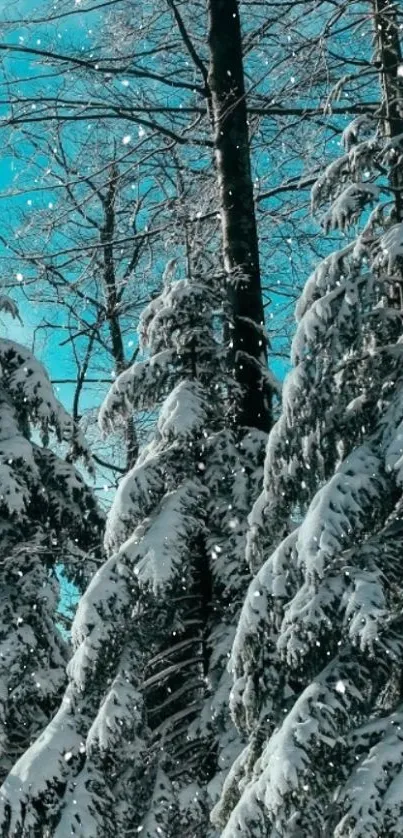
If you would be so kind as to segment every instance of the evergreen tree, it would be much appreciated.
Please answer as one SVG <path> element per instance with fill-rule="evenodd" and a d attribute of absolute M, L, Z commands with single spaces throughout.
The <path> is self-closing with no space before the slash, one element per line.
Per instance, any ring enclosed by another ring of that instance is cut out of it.
<path fill-rule="evenodd" d="M 241 747 L 227 711 L 230 684 L 227 663 L 248 571 L 244 560 L 246 518 L 261 475 L 265 436 L 260 430 L 238 433 L 229 413 L 234 403 L 235 382 L 227 372 L 227 346 L 222 336 L 225 286 L 222 277 L 208 274 L 199 258 L 199 269 L 183 280 L 166 275 L 161 294 L 148 306 L 141 319 L 141 339 L 145 356 L 117 378 L 102 409 L 99 420 L 104 430 L 122 425 L 134 410 L 156 410 L 162 401 L 156 433 L 120 485 L 106 524 L 105 544 L 109 558 L 95 576 L 80 603 L 73 627 L 74 654 L 68 668 L 70 683 L 62 706 L 44 733 L 14 766 L 1 790 L 1 821 L 5 834 L 94 837 L 141 834 L 150 838 L 180 834 L 192 838 L 216 834 L 209 824 L 209 810 L 218 797 L 226 771 Z"/>
<path fill-rule="evenodd" d="M 57 570 L 62 565 L 67 578 L 78 583 L 83 578 L 82 549 L 88 551 L 95 546 L 101 522 L 93 495 L 71 461 L 81 456 L 89 463 L 89 455 L 83 439 L 62 406 L 56 399 L 46 372 L 26 348 L 10 340 L 0 339 L 0 530 L 2 556 L 0 566 L 1 590 L 0 615 L 0 775 L 3 780 L 13 764 L 48 722 L 58 705 L 64 689 L 68 648 L 56 624 L 60 592 Z M 51 433 L 71 449 L 65 459 L 56 455 L 49 446 Z M 8 297 L 0 296 L 0 308 L 17 317 L 17 308 Z"/>
<path fill-rule="evenodd" d="M 235 722 L 248 733 L 249 743 L 230 771 L 222 797 L 212 816 L 226 838 L 376 838 L 403 834 L 402 752 L 403 648 L 401 551 L 403 544 L 402 454 L 403 450 L 402 306 L 403 224 L 401 197 L 403 162 L 403 104 L 400 78 L 401 56 L 394 6 L 385 1 L 371 3 L 383 97 L 379 116 L 356 118 L 343 133 L 345 154 L 328 167 L 313 189 L 313 209 L 324 208 L 322 223 L 325 231 L 342 231 L 349 237 L 341 250 L 331 253 L 310 276 L 297 307 L 297 330 L 293 344 L 293 369 L 285 384 L 282 416 L 270 434 L 266 456 L 264 493 L 252 512 L 248 552 L 257 569 L 244 604 L 232 652 L 231 665 L 235 680 L 231 701 Z"/>

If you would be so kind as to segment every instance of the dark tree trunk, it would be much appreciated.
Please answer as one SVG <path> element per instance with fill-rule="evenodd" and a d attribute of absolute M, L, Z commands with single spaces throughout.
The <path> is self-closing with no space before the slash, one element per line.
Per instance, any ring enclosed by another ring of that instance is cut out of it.
<path fill-rule="evenodd" d="M 266 343 L 264 337 L 264 316 L 259 261 L 259 254 L 249 148 L 249 139 L 243 68 L 241 32 L 237 0 L 207 0 L 209 19 L 209 37 L 210 63 L 209 74 L 217 172 L 219 184 L 225 269 L 227 273 L 228 293 L 231 315 L 229 331 L 230 343 L 230 359 L 240 391 L 235 404 L 235 420 L 238 425 L 253 427 L 268 431 L 271 426 L 271 392 L 266 379 L 267 360 Z"/>
<path fill-rule="evenodd" d="M 399 36 L 399 26 L 396 14 L 396 4 L 388 0 L 373 0 L 374 18 L 374 28 L 377 54 L 376 59 L 379 67 L 382 91 L 382 111 L 385 134 L 392 138 L 403 134 L 403 78 L 399 77 L 398 71 L 402 63 L 402 51 Z M 402 151 L 400 151 L 392 163 L 389 177 L 390 183 L 395 192 L 395 203 L 396 221 L 403 222 L 403 170 Z"/>
<path fill-rule="evenodd" d="M 398 70 L 402 63 L 402 53 L 399 35 L 399 27 L 396 12 L 396 5 L 388 0 L 372 0 L 373 8 L 373 23 L 376 47 L 376 64 L 379 69 L 382 95 L 382 115 L 385 136 L 392 138 L 403 134 L 403 79 L 399 78 Z M 389 166 L 389 183 L 394 193 L 394 214 L 396 222 L 403 222 L 403 159 L 402 150 L 398 148 L 394 158 L 391 158 Z M 390 292 L 390 303 L 400 310 L 403 310 L 403 260 L 399 259 L 400 277 L 392 286 Z"/>

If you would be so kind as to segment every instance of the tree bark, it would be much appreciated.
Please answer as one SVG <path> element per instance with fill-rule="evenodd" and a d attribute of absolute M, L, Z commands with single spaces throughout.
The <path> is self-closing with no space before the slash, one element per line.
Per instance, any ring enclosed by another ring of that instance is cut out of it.
<path fill-rule="evenodd" d="M 382 93 L 382 111 L 385 135 L 391 138 L 403 135 L 403 79 L 398 76 L 399 67 L 403 65 L 402 52 L 399 36 L 399 26 L 396 14 L 396 4 L 388 0 L 373 0 L 373 12 L 377 54 L 376 59 L 379 67 Z M 390 184 L 394 190 L 396 221 L 399 222 L 403 221 L 403 164 L 401 152 L 396 155 L 391 167 L 389 178 Z"/>
<path fill-rule="evenodd" d="M 264 313 L 259 262 L 259 252 L 250 158 L 248 126 L 243 67 L 241 29 L 237 0 L 207 0 L 209 19 L 209 35 L 208 39 L 210 54 L 209 80 L 214 128 L 214 144 L 219 187 L 225 269 L 227 274 L 228 298 L 231 318 L 229 326 L 230 361 L 239 389 L 234 406 L 235 422 L 241 426 L 253 427 L 266 431 L 271 428 L 271 390 L 267 381 L 267 349 L 264 334 Z"/>

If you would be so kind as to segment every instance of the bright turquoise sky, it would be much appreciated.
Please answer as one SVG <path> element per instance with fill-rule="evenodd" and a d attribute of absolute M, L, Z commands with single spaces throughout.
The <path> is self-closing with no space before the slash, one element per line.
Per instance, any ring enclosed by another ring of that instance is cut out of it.
<path fill-rule="evenodd" d="M 264 265 L 264 271 L 270 275 L 263 275 L 263 282 L 280 290 L 271 294 L 272 306 L 268 308 L 268 327 L 278 322 L 279 314 L 285 300 L 281 293 L 281 286 L 284 281 L 291 284 L 295 281 L 301 284 L 311 269 L 312 253 L 304 260 L 304 253 L 297 253 L 293 241 L 293 231 L 291 226 L 289 240 L 285 224 L 280 230 L 284 240 L 289 241 L 289 258 L 281 250 Z M 36 342 L 36 353 L 45 363 L 52 378 L 73 377 L 75 367 L 66 349 L 59 348 L 60 335 L 48 337 L 46 344 L 41 343 L 40 336 Z M 64 46 L 68 49 L 73 40 L 89 51 L 92 35 L 92 25 L 87 14 L 79 14 L 67 19 L 52 29 L 52 40 L 57 39 L 62 52 Z M 2 217 L 10 221 L 10 217 L 18 207 L 23 207 L 27 213 L 35 213 L 39 205 L 57 201 L 52 193 L 33 193 L 17 198 L 0 200 L 0 229 Z M 24 327 L 16 323 L 6 325 L 7 333 L 17 340 L 30 344 L 39 318 L 43 316 L 43 309 L 38 309 L 19 300 Z M 38 48 L 46 45 L 47 32 L 45 27 L 20 25 L 13 31 L 6 32 L 4 40 Z M 20 164 L 9 157 L 3 158 L 0 168 L 0 193 L 12 185 L 14 177 L 21 182 L 32 183 L 34 174 L 24 170 L 22 182 Z M 16 18 L 32 18 L 40 14 L 40 5 L 33 0 L 23 0 L 14 6 L 0 0 L 0 16 Z M 266 175 L 269 171 L 274 184 L 278 175 L 276 162 L 265 149 L 260 148 L 256 166 Z M 24 57 L 5 59 L 14 76 L 17 72 L 21 77 L 29 74 L 32 63 Z M 63 385 L 59 390 L 59 395 L 69 408 L 74 385 Z M 273 358 L 270 364 L 275 373 L 282 377 L 287 364 L 284 360 Z M 93 407 L 94 393 L 88 390 L 81 407 Z M 288 174 L 292 175 L 301 170 L 302 161 L 290 162 Z M 273 200 L 268 208 L 267 204 L 264 209 L 271 209 L 275 215 L 277 204 Z M 264 56 L 264 52 L 257 54 L 257 60 L 263 62 Z M 0 261 L 5 254 L 4 248 L 0 245 Z M 274 350 L 279 349 L 279 341 L 274 341 Z M 277 228 L 273 224 L 271 228 L 275 233 Z M 287 171 L 283 168 L 280 177 Z M 312 230 L 318 230 L 315 223 Z M 0 265 L 6 264 L 3 258 Z M 55 312 L 49 312 L 54 318 Z"/>
<path fill-rule="evenodd" d="M 17 184 L 19 188 L 34 182 L 35 172 L 25 171 L 25 162 L 21 163 L 12 156 L 3 156 L 0 167 L 0 208 L 0 231 L 3 217 L 9 226 L 14 214 L 16 227 L 19 222 L 17 215 L 19 209 L 34 213 L 39 206 L 50 204 L 56 200 L 52 193 L 27 192 L 19 197 L 4 198 L 4 192 L 13 188 L 13 184 Z M 44 340 L 40 333 L 35 338 L 35 353 L 45 365 L 51 378 L 71 377 L 75 373 L 75 369 L 66 352 L 59 348 L 59 335 L 53 339 L 51 334 Z M 10 318 L 3 318 L 5 335 L 32 347 L 35 329 L 44 314 L 43 308 L 35 309 L 17 290 L 11 294 L 18 303 L 23 325 L 15 321 L 10 322 Z M 41 5 L 33 0 L 20 0 L 15 4 L 5 0 L 0 0 L 0 20 L 29 20 L 41 16 Z M 38 24 L 34 27 L 30 26 L 18 25 L 3 36 L 2 41 L 28 46 L 41 47 L 46 41 L 46 27 Z M 81 23 L 78 15 L 58 23 L 56 36 L 60 43 L 60 47 L 78 37 L 85 45 L 89 35 L 82 24 L 88 22 L 88 16 L 83 16 Z M 35 62 L 22 55 L 12 59 L 5 58 L 5 67 L 13 77 L 28 77 Z M 74 389 L 73 385 L 54 386 L 63 403 L 70 407 Z M 7 266 L 6 252 L 3 244 L 0 242 L 0 266 Z M 91 407 L 89 398 L 84 395 L 83 407 Z M 17 286 L 21 275 L 18 271 L 15 277 Z M 3 267 L 2 272 L 4 277 L 7 273 Z M 35 75 L 39 72 L 35 63 Z"/>
<path fill-rule="evenodd" d="M 59 347 L 60 338 L 49 336 L 45 345 L 39 336 L 36 341 L 36 353 L 45 363 L 52 378 L 72 377 L 75 371 L 75 367 L 67 352 Z M 68 47 L 72 40 L 81 44 L 88 50 L 91 39 L 89 15 L 68 17 L 58 28 L 56 33 L 52 28 L 52 38 L 57 37 L 62 52 L 64 43 Z M 38 318 L 43 317 L 43 311 L 26 304 L 18 294 L 24 328 L 15 323 L 7 326 L 7 333 L 17 340 L 21 340 L 26 343 L 31 343 L 35 327 L 38 323 Z M 8 222 L 15 208 L 22 207 L 27 212 L 35 213 L 38 203 L 53 202 L 56 198 L 52 195 L 29 193 L 22 197 L 0 201 L 0 227 L 3 212 Z M 6 33 L 4 40 L 26 46 L 43 47 L 46 43 L 46 27 L 29 27 L 19 26 L 12 32 Z M 0 0 L 0 9 L 6 10 L 5 15 L 10 18 L 27 17 L 32 18 L 40 14 L 40 6 L 32 0 L 25 0 L 10 8 L 9 4 Z M 0 192 L 10 187 L 16 177 L 20 181 L 21 175 L 18 162 L 10 158 L 3 159 L 0 169 Z M 18 72 L 22 76 L 29 74 L 31 62 L 24 57 L 16 59 L 6 59 L 14 75 Z M 59 395 L 69 408 L 74 388 L 74 385 L 62 385 L 59 391 Z M 284 361 L 273 359 L 272 366 L 277 375 L 284 375 Z M 273 303 L 270 317 L 282 303 L 281 295 L 272 295 Z M 82 403 L 82 407 L 91 407 L 94 396 L 89 390 Z M 271 167 L 271 160 L 260 155 L 260 166 Z M 23 171 L 24 179 L 28 184 L 32 177 L 29 172 Z M 4 255 L 4 249 L 0 244 L 0 261 Z"/>

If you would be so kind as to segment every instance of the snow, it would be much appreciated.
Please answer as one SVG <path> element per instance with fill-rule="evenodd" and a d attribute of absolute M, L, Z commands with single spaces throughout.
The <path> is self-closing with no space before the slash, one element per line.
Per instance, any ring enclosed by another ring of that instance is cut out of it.
<path fill-rule="evenodd" d="M 172 812 L 174 796 L 171 781 L 160 765 L 157 771 L 149 806 L 149 811 L 142 821 L 137 830 L 142 838 L 154 838 L 163 837 L 165 831 L 164 826 L 170 821 L 170 813 Z"/>
<path fill-rule="evenodd" d="M 69 765 L 64 758 L 64 753 L 77 753 L 81 738 L 70 722 L 70 700 L 66 697 L 56 716 L 39 737 L 15 764 L 0 790 L 0 820 L 4 817 L 2 810 L 9 800 L 14 802 L 11 811 L 11 821 L 9 827 L 11 832 L 18 832 L 18 825 L 25 821 L 25 812 L 37 822 L 38 815 L 33 808 L 27 805 L 28 800 L 36 800 L 48 789 L 48 777 L 57 777 L 65 781 L 69 773 Z"/>
<path fill-rule="evenodd" d="M 67 838 L 67 836 L 74 836 L 74 838 L 99 838 L 99 813 L 109 805 L 110 809 L 113 802 L 108 793 L 102 773 L 93 767 L 85 766 L 75 779 L 70 781 L 67 785 L 65 793 L 65 799 L 60 819 L 54 829 L 52 838 Z M 99 811 L 95 809 L 97 803 Z M 93 792 L 96 787 L 97 793 Z"/>
<path fill-rule="evenodd" d="M 82 644 L 88 637 L 91 641 L 91 632 L 104 625 L 105 632 L 109 631 L 108 620 L 119 619 L 119 612 L 125 608 L 129 601 L 124 569 L 119 563 L 118 557 L 115 553 L 101 566 L 92 579 L 87 589 L 79 602 L 72 628 L 72 636 L 75 652 L 69 666 L 74 673 L 76 656 Z M 81 679 L 77 686 L 82 686 Z M 93 651 L 92 658 L 96 657 Z"/>
<path fill-rule="evenodd" d="M 311 351 L 314 347 L 318 348 L 328 333 L 329 328 L 334 322 L 336 318 L 334 310 L 334 303 L 344 296 L 346 292 L 346 284 L 344 281 L 340 286 L 312 303 L 308 310 L 300 320 L 292 342 L 291 353 L 292 364 L 296 365 L 303 360 L 305 355 Z M 354 302 L 355 292 L 355 288 L 353 284 L 349 285 L 351 301 Z"/>
<path fill-rule="evenodd" d="M 312 501 L 306 516 L 299 529 L 297 548 L 299 565 L 303 568 L 307 579 L 315 580 L 317 576 L 322 577 L 326 566 L 335 555 L 349 546 L 352 538 L 356 538 L 364 526 L 366 520 L 368 505 L 372 506 L 379 497 L 385 484 L 382 473 L 382 463 L 369 446 L 363 445 L 351 453 L 329 481 L 316 495 Z"/>
<path fill-rule="evenodd" d="M 161 409 L 158 421 L 158 428 L 163 438 L 168 441 L 173 438 L 184 444 L 190 439 L 199 434 L 208 423 L 210 411 L 208 394 L 199 382 L 182 380 L 172 391 L 165 401 Z"/>
<path fill-rule="evenodd" d="M 396 263 L 403 257 L 403 223 L 394 224 L 380 239 L 379 246 L 379 253 L 374 263 L 375 266 L 386 267 L 388 274 L 392 274 L 396 267 Z"/>
<path fill-rule="evenodd" d="M 141 731 L 143 723 L 143 697 L 136 684 L 131 683 L 132 673 L 122 670 L 116 675 L 107 693 L 87 734 L 86 745 L 87 752 L 91 757 L 91 753 L 113 751 L 119 739 L 126 737 L 130 739 L 136 734 L 138 727 Z"/>
<path fill-rule="evenodd" d="M 345 593 L 341 602 L 348 625 L 348 633 L 353 643 L 357 641 L 362 651 L 370 654 L 374 654 L 374 646 L 377 642 L 382 628 L 382 623 L 387 620 L 387 613 L 382 574 L 380 570 L 369 570 L 352 568 L 350 574 L 353 588 Z"/>
<path fill-rule="evenodd" d="M 0 311 L 3 311 L 11 315 L 14 319 L 18 319 L 22 326 L 23 322 L 20 316 L 18 306 L 10 297 L 0 294 Z M 17 279 L 21 278 L 22 281 L 22 275 L 17 275 Z"/>
<path fill-rule="evenodd" d="M 0 339 L 0 369 L 2 373 L 3 385 L 17 406 L 24 404 L 24 409 L 28 411 L 32 422 L 39 426 L 44 444 L 47 443 L 49 429 L 53 429 L 59 439 L 70 442 L 74 450 L 79 452 L 86 460 L 89 465 L 91 461 L 87 445 L 82 435 L 63 406 L 55 396 L 48 376 L 43 366 L 37 361 L 29 350 L 10 340 Z"/>
<path fill-rule="evenodd" d="M 347 154 L 331 162 L 321 176 L 317 180 L 311 191 L 311 205 L 313 211 L 319 208 L 324 202 L 332 197 L 336 191 L 340 189 L 340 184 L 344 182 L 349 172 L 349 157 Z"/>
<path fill-rule="evenodd" d="M 189 542 L 200 530 L 200 520 L 198 515 L 204 494 L 201 484 L 193 480 L 187 480 L 175 490 L 166 493 L 156 513 L 138 526 L 120 549 L 120 553 L 133 565 L 135 574 L 141 586 L 150 587 L 154 594 L 158 595 L 161 587 L 172 585 L 182 566 L 182 556 L 187 553 Z"/>
<path fill-rule="evenodd" d="M 300 321 L 308 309 L 318 297 L 335 289 L 343 278 L 345 274 L 347 260 L 353 249 L 354 245 L 350 244 L 341 250 L 336 251 L 332 253 L 320 262 L 318 266 L 308 279 L 296 306 L 296 316 L 297 322 Z"/>
<path fill-rule="evenodd" d="M 11 824 L 23 824 L 29 835 L 36 826 L 37 810 L 27 805 L 31 789 L 40 796 L 49 790 L 44 771 L 46 765 L 53 771 L 67 771 L 72 752 L 67 731 L 55 742 L 52 729 L 40 735 L 59 704 L 65 682 L 67 647 L 57 627 L 57 613 L 60 591 L 56 568 L 59 563 L 65 564 L 70 579 L 77 578 L 83 548 L 90 550 L 95 544 L 101 521 L 93 495 L 71 461 L 81 455 L 89 464 L 90 458 L 86 443 L 62 405 L 55 397 L 47 373 L 27 348 L 3 338 L 0 342 L 0 524 L 2 543 L 2 560 L 0 610 L 1 636 L 0 642 L 1 676 L 0 680 L 1 770 L 2 778 L 12 769 L 2 789 L 0 799 L 0 817 L 4 825 L 4 802 L 11 795 Z M 60 458 L 48 446 L 51 433 L 70 445 L 69 460 Z M 46 760 L 41 752 L 42 746 L 47 750 Z"/>
<path fill-rule="evenodd" d="M 380 140 L 377 136 L 368 140 L 360 142 L 352 146 L 349 152 L 349 165 L 351 174 L 354 179 L 358 179 L 363 176 L 368 177 L 373 165 L 374 160 L 382 148 Z"/>
<path fill-rule="evenodd" d="M 357 749 L 357 756 L 351 775 L 339 794 L 339 803 L 342 816 L 335 830 L 335 838 L 343 838 L 347 834 L 352 838 L 377 838 L 386 830 L 388 824 L 392 824 L 396 835 L 401 831 L 403 824 L 401 794 L 403 750 L 403 720 L 402 709 L 398 708 L 396 712 L 391 715 L 364 726 L 355 731 L 352 747 Z M 368 748 L 375 735 L 380 739 L 377 743 Z"/>
<path fill-rule="evenodd" d="M 141 520 L 151 512 L 154 505 L 162 495 L 164 490 L 163 472 L 165 459 L 161 452 L 154 453 L 151 451 L 125 475 L 120 482 L 107 518 L 104 539 L 105 548 L 109 554 L 119 549 L 122 544 Z M 166 466 L 170 465 L 168 460 Z"/>
<path fill-rule="evenodd" d="M 122 428 L 127 417 L 131 415 L 136 410 L 148 409 L 152 408 L 154 403 L 156 381 L 162 395 L 166 394 L 164 389 L 173 353 L 171 349 L 164 349 L 149 360 L 136 362 L 116 378 L 105 399 L 99 411 L 98 421 L 100 429 L 104 436 L 117 429 Z"/>
<path fill-rule="evenodd" d="M 362 699 L 361 692 L 357 689 L 354 665 L 348 667 L 337 657 L 304 689 L 269 740 L 259 761 L 259 771 L 241 793 L 240 802 L 236 804 L 222 833 L 222 838 L 232 838 L 236 835 L 255 835 L 255 827 L 259 825 L 261 830 L 257 835 L 264 838 L 270 825 L 277 828 L 280 835 L 286 833 L 293 802 L 306 817 L 308 825 L 313 814 L 314 803 L 310 797 L 310 787 L 320 782 L 320 755 L 323 747 L 334 747 L 344 727 L 348 727 L 351 713 L 356 702 Z M 345 685 L 344 691 L 336 690 L 335 685 L 341 682 Z"/>
<path fill-rule="evenodd" d="M 272 619 L 273 599 L 286 598 L 288 593 L 287 578 L 287 570 L 291 554 L 295 546 L 298 536 L 298 530 L 294 530 L 279 546 L 269 558 L 254 578 L 249 587 L 239 619 L 229 665 L 231 671 L 235 673 L 243 669 L 244 656 L 248 654 L 248 648 L 257 643 Z"/>
<path fill-rule="evenodd" d="M 360 115 L 352 120 L 346 128 L 342 131 L 341 143 L 347 152 L 356 144 L 361 133 L 366 133 L 374 131 L 375 120 L 367 115 Z"/>
<path fill-rule="evenodd" d="M 337 229 L 344 231 L 352 224 L 356 222 L 360 216 L 363 209 L 367 204 L 371 204 L 379 198 L 380 194 L 380 189 L 377 185 L 367 182 L 358 182 L 349 185 L 336 199 L 323 217 L 321 223 L 326 231 Z"/>
<path fill-rule="evenodd" d="M 384 218 L 385 204 L 378 203 L 376 207 L 371 211 L 367 220 L 363 228 L 357 237 L 353 248 L 352 257 L 358 266 L 366 258 L 371 264 L 373 261 L 373 250 L 377 243 L 377 228 L 383 228 L 385 220 Z M 369 279 L 369 285 L 371 280 Z"/>

